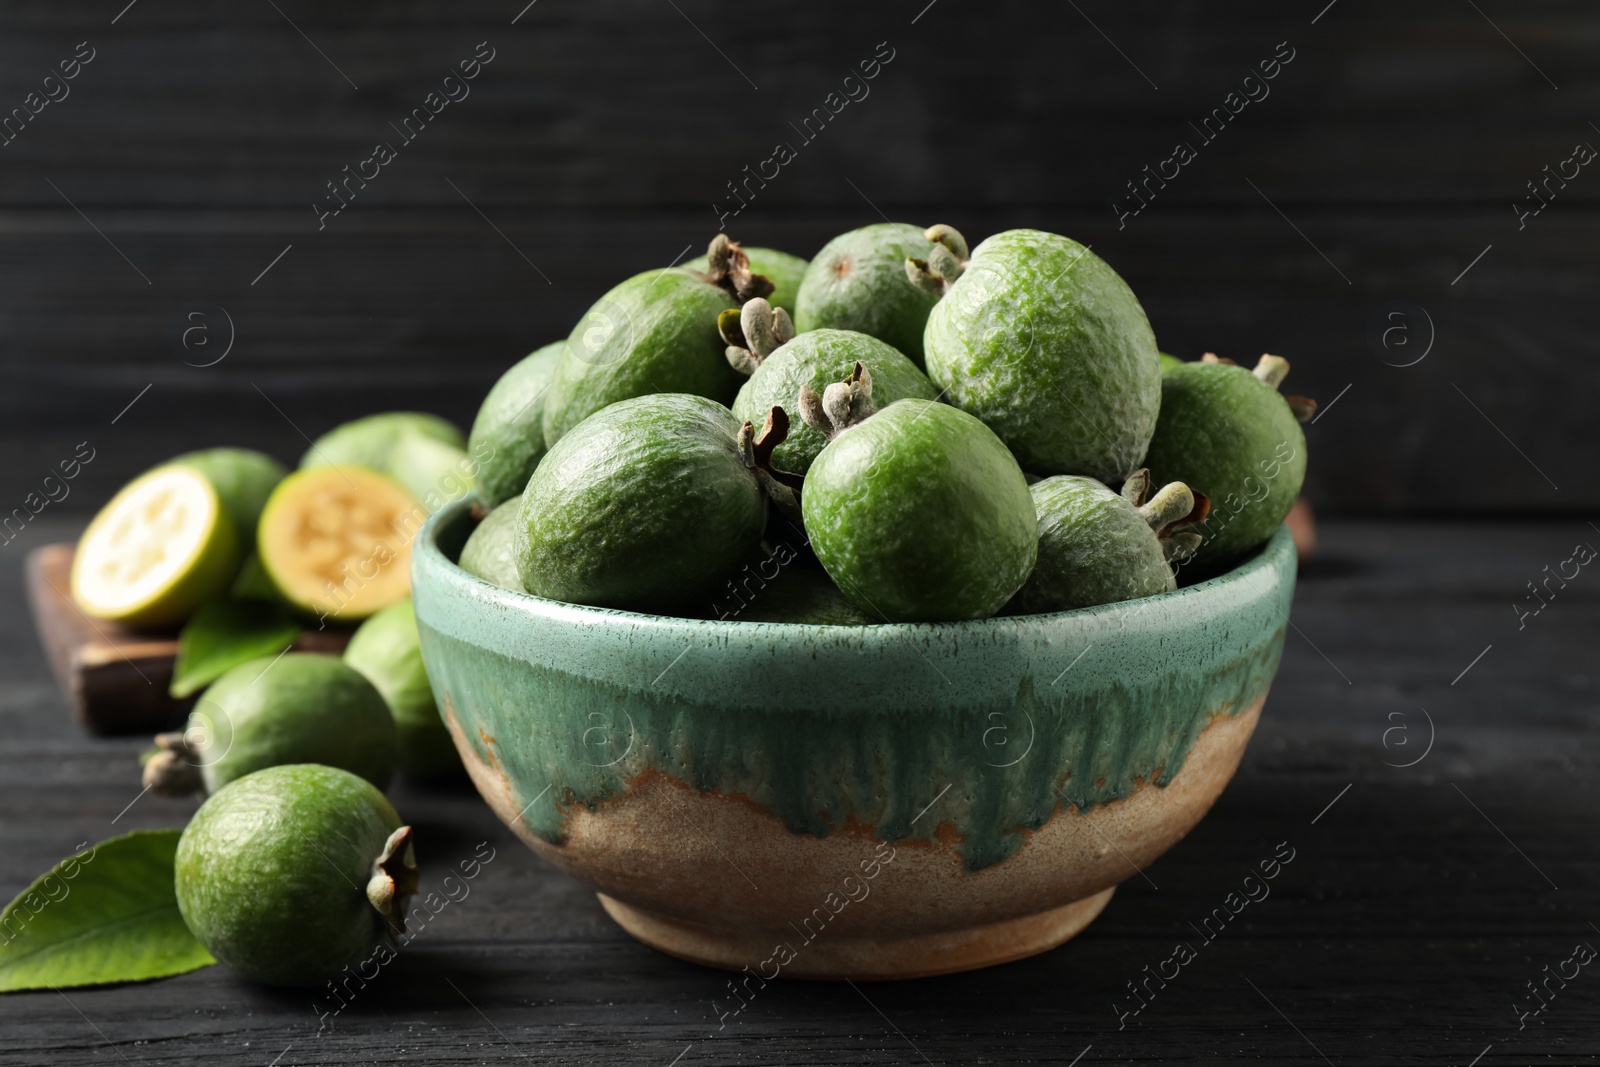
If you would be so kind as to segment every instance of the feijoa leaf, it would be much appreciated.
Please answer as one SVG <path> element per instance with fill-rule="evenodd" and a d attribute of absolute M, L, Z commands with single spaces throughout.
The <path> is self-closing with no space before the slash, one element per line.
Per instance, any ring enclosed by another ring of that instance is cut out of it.
<path fill-rule="evenodd" d="M 294 642 L 299 628 L 281 604 L 255 599 L 220 598 L 202 605 L 182 628 L 178 640 L 179 650 L 169 691 L 174 698 L 185 698 L 197 692 L 237 665 L 254 659 L 277 654 Z"/>
<path fill-rule="evenodd" d="M 0 992 L 140 981 L 184 973 L 217 962 L 186 927 L 177 903 L 174 885 L 174 861 L 180 830 L 134 831 L 65 858 L 26 889 L 0 913 Z"/>

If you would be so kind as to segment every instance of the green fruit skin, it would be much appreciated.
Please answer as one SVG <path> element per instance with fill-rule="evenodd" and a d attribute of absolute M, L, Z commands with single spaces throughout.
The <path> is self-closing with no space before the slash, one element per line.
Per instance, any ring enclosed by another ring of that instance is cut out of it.
<path fill-rule="evenodd" d="M 840 591 L 825 573 L 790 561 L 769 580 L 765 576 L 773 571 L 770 563 L 764 568 L 752 568 L 755 574 L 743 573 L 732 579 L 732 587 L 725 586 L 713 602 L 710 617 L 722 620 L 745 622 L 799 623 L 821 625 L 866 625 L 881 622 L 880 618 L 861 609 Z"/>
<path fill-rule="evenodd" d="M 788 253 L 768 248 L 744 246 L 751 272 L 767 277 L 774 284 L 774 291 L 765 298 L 774 307 L 781 307 L 793 316 L 795 312 L 795 299 L 808 264 L 806 260 Z M 703 255 L 682 265 L 687 268 L 701 273 L 708 269 L 707 256 Z"/>
<path fill-rule="evenodd" d="M 389 783 L 399 758 L 396 724 L 382 695 L 363 675 L 331 654 L 291 653 L 254 660 L 229 670 L 205 691 L 189 717 L 186 738 L 199 738 L 194 757 L 209 793 L 253 772 L 283 764 L 316 763 L 348 770 L 382 789 Z"/>
<path fill-rule="evenodd" d="M 343 661 L 363 675 L 382 696 L 392 714 L 398 734 L 400 769 L 413 776 L 434 777 L 457 773 L 463 769 L 452 738 L 441 719 L 420 650 L 420 642 L 412 599 L 407 598 L 367 618 L 352 636 Z"/>
<path fill-rule="evenodd" d="M 338 977 L 347 965 L 352 973 L 375 952 L 393 951 L 393 939 L 382 916 L 367 899 L 364 889 L 389 836 L 403 824 L 394 809 L 377 789 L 357 776 L 325 766 L 303 764 L 272 767 L 248 776 L 210 797 L 195 814 L 179 840 L 175 863 L 175 888 L 180 911 L 191 932 L 220 961 L 252 980 L 275 986 L 310 987 Z"/>
<path fill-rule="evenodd" d="M 1162 373 L 1164 374 L 1169 370 L 1173 368 L 1183 366 L 1185 361 L 1164 352 L 1159 352 L 1158 356 Z"/>
<path fill-rule="evenodd" d="M 1308 452 L 1303 431 L 1283 396 L 1242 367 L 1218 363 L 1191 362 L 1164 374 L 1160 418 L 1146 458 L 1155 485 L 1178 480 L 1208 497 L 1212 507 L 1207 521 L 1194 529 L 1204 539 L 1198 553 L 1184 566 L 1197 575 L 1218 573 L 1270 539 L 1288 514 L 1303 485 Z"/>
<path fill-rule="evenodd" d="M 822 329 L 799 335 L 769 355 L 740 390 L 732 409 L 736 418 L 760 427 L 773 406 L 782 406 L 791 417 L 787 440 L 774 450 L 773 465 L 780 470 L 803 475 L 828 441 L 824 436 L 799 418 L 798 399 L 802 386 L 808 386 L 821 395 L 827 385 L 847 378 L 858 360 L 871 375 L 873 398 L 880 408 L 903 398 L 935 399 L 938 392 L 916 364 L 890 345 L 866 334 L 844 330 Z"/>
<path fill-rule="evenodd" d="M 1153 333 L 1137 297 L 1109 265 L 1074 240 L 1036 230 L 1010 230 L 986 239 L 974 250 L 966 269 L 929 315 L 925 337 L 928 376 L 946 391 L 946 400 L 983 420 L 1003 439 L 1026 469 L 1041 474 L 1078 473 L 1117 485 L 1138 466 L 1153 433 L 1161 400 L 1161 370 Z"/>
<path fill-rule="evenodd" d="M 1038 517 L 1039 537 L 1038 559 L 1032 574 L 1006 610 L 1012 615 L 1070 610 L 1140 598 L 1173 591 L 1177 586 L 1156 533 L 1131 503 L 1095 479 L 1081 476 L 1053 476 L 1029 487 Z"/>
<path fill-rule="evenodd" d="M 729 404 L 742 380 L 729 364 L 716 322 L 721 311 L 738 306 L 734 297 L 694 272 L 675 268 L 644 272 L 625 281 L 604 295 L 574 328 L 558 360 L 544 403 L 544 439 L 549 447 L 588 416 L 617 401 L 658 393 L 689 393 Z"/>
<path fill-rule="evenodd" d="M 871 335 L 898 349 L 921 368 L 924 361 L 924 325 L 939 298 L 908 281 L 904 261 L 909 257 L 925 260 L 932 248 L 921 227 L 904 223 L 879 223 L 848 232 L 829 241 L 810 262 L 799 287 L 794 314 L 796 329 L 801 333 L 822 328 L 851 330 Z"/>
<path fill-rule="evenodd" d="M 520 519 L 522 498 L 519 494 L 502 503 L 480 522 L 463 546 L 458 562 L 461 568 L 494 585 L 519 592 L 525 592 L 517 566 L 516 534 Z"/>
<path fill-rule="evenodd" d="M 261 452 L 238 448 L 222 447 L 186 453 L 176 457 L 161 466 L 183 465 L 199 471 L 211 484 L 246 550 L 252 549 L 260 515 L 271 492 L 288 473 L 287 468 L 277 460 Z"/>
<path fill-rule="evenodd" d="M 683 394 L 658 394 L 625 400 L 594 415 L 556 443 L 528 481 L 516 531 L 516 551 L 523 588 L 535 595 L 568 602 L 645 611 L 674 609 L 696 598 L 732 569 L 759 543 L 765 520 L 767 498 L 753 472 L 745 467 L 737 443 L 739 424 L 725 407 L 702 397 Z"/>
<path fill-rule="evenodd" d="M 359 466 L 388 474 L 392 461 L 392 452 L 397 441 L 404 434 L 413 433 L 460 448 L 466 444 L 458 428 L 446 420 L 430 414 L 415 412 L 387 412 L 364 417 L 341 424 L 315 440 L 300 461 L 300 469 L 328 466 Z"/>
<path fill-rule="evenodd" d="M 453 444 L 413 432 L 404 432 L 396 437 L 385 473 L 402 486 L 430 512 L 472 491 L 479 465 L 465 450 Z"/>
<path fill-rule="evenodd" d="M 488 392 L 470 430 L 468 448 L 480 460 L 476 482 L 481 495 L 492 506 L 521 493 L 529 477 L 547 449 L 543 432 L 544 399 L 565 342 L 557 342 L 533 351 L 506 371 Z"/>
<path fill-rule="evenodd" d="M 1038 542 L 1037 518 L 1024 475 L 1003 443 L 982 422 L 954 408 L 918 398 L 896 402 L 834 438 L 812 464 L 802 496 L 803 517 L 814 549 L 830 577 L 851 600 L 882 622 L 925 622 L 982 618 L 996 613 L 1024 583 L 1034 566 Z"/>

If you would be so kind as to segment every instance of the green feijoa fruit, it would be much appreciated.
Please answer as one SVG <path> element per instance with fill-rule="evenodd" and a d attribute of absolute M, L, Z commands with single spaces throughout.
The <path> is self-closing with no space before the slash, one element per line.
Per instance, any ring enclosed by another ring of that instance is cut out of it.
<path fill-rule="evenodd" d="M 637 610 L 673 610 L 700 597 L 759 543 L 765 520 L 766 496 L 754 470 L 747 466 L 739 439 L 740 425 L 720 403 L 689 394 L 657 394 L 621 401 L 593 415 L 557 441 L 530 479 L 523 496 L 515 541 L 522 586 L 535 595 L 569 602 Z"/>
<path fill-rule="evenodd" d="M 413 776 L 432 777 L 458 772 L 463 769 L 450 734 L 440 716 L 422 657 L 418 628 L 412 600 L 408 598 L 381 611 L 364 621 L 352 636 L 343 661 L 360 672 L 384 698 L 395 721 L 398 735 L 400 769 Z"/>
<path fill-rule="evenodd" d="M 393 455 L 397 443 L 405 436 L 415 434 L 462 449 L 466 443 L 458 428 L 446 420 L 430 414 L 415 412 L 386 412 L 360 418 L 341 424 L 315 440 L 300 461 L 300 468 L 357 466 L 377 471 L 392 477 Z"/>
<path fill-rule="evenodd" d="M 792 563 L 779 570 L 769 579 L 765 577 L 771 567 L 750 567 L 729 580 L 713 602 L 712 618 L 744 622 L 771 622 L 845 626 L 881 623 L 882 619 L 863 610 L 845 596 L 824 572 Z"/>
<path fill-rule="evenodd" d="M 1160 363 L 1161 370 L 1163 374 L 1167 371 L 1175 367 L 1183 366 L 1185 361 L 1164 352 L 1159 352 L 1158 356 Z"/>
<path fill-rule="evenodd" d="M 750 272 L 765 277 L 773 284 L 773 292 L 765 298 L 775 307 L 781 307 L 792 316 L 795 310 L 795 298 L 808 264 L 804 259 L 778 250 L 744 245 Z M 682 265 L 700 273 L 708 270 L 708 256 L 702 255 Z"/>
<path fill-rule="evenodd" d="M 509 368 L 488 392 L 476 416 L 469 435 L 469 450 L 480 460 L 476 484 L 491 507 L 521 493 L 529 477 L 546 450 L 543 429 L 544 399 L 565 342 L 557 342 L 538 349 Z"/>
<path fill-rule="evenodd" d="M 1168 370 L 1163 378 L 1160 418 L 1145 463 L 1159 481 L 1182 481 L 1209 498 L 1212 511 L 1204 524 L 1196 528 L 1205 541 L 1190 563 L 1196 577 L 1221 572 L 1270 538 L 1286 517 L 1301 489 L 1306 469 L 1306 441 L 1299 423 L 1316 409 L 1313 400 L 1281 396 L 1277 388 L 1289 370 L 1286 359 L 1264 354 L 1253 371 L 1211 358 Z"/>
<path fill-rule="evenodd" d="M 795 323 L 801 333 L 823 328 L 859 331 L 884 341 L 921 366 L 924 358 L 923 330 L 938 296 L 915 285 L 907 285 L 905 259 L 929 257 L 933 245 L 921 227 L 904 223 L 879 223 L 848 232 L 829 241 L 808 264 L 794 303 Z"/>
<path fill-rule="evenodd" d="M 162 795 L 181 795 L 202 788 L 213 793 L 237 779 L 264 768 L 295 763 L 319 763 L 352 772 L 384 789 L 398 762 L 397 726 L 382 695 L 363 675 L 334 655 L 291 652 L 249 661 L 226 672 L 203 693 L 181 731 L 156 736 L 156 749 L 145 762 L 144 785 Z"/>
<path fill-rule="evenodd" d="M 793 408 L 803 386 L 819 392 L 848 376 L 859 362 L 871 376 L 875 401 L 882 407 L 904 398 L 937 399 L 937 390 L 911 360 L 885 342 L 859 332 L 823 328 L 798 335 L 765 355 L 752 348 L 749 359 L 756 364 L 750 379 L 741 388 L 732 409 L 737 419 L 758 424 L 773 407 Z M 793 422 L 786 440 L 772 452 L 772 465 L 781 471 L 804 474 L 828 440 L 819 432 L 801 422 Z M 760 313 L 758 300 L 745 304 L 742 315 L 749 318 Z"/>
<path fill-rule="evenodd" d="M 520 493 L 500 504 L 481 521 L 463 546 L 458 562 L 462 569 L 497 586 L 519 592 L 524 592 L 516 560 L 516 533 L 520 519 L 522 499 Z"/>
<path fill-rule="evenodd" d="M 980 418 L 1003 439 L 1024 467 L 1039 474 L 1079 473 L 1117 485 L 1139 465 L 1153 432 L 1161 399 L 1161 369 L 1152 329 L 1134 293 L 1109 265 L 1074 240 L 1036 230 L 1009 230 L 984 240 L 963 263 L 958 252 L 965 246 L 946 229 L 944 246 L 926 264 L 908 264 L 908 271 L 919 283 L 944 294 L 928 318 L 925 340 L 928 375 L 952 404 Z"/>
<path fill-rule="evenodd" d="M 1094 479 L 1083 476 L 1053 476 L 1029 487 L 1038 517 L 1039 538 L 1038 559 L 1032 574 L 1007 608 L 1013 614 L 1061 611 L 1140 598 L 1174 590 L 1176 586 L 1170 563 L 1191 554 L 1199 539 L 1183 527 L 1195 517 L 1196 498 L 1182 482 L 1165 486 L 1147 503 L 1143 498 L 1148 487 L 1148 473 L 1136 472 L 1120 495 Z"/>
<path fill-rule="evenodd" d="M 543 432 L 548 447 L 593 413 L 618 401 L 656 393 L 692 393 L 727 405 L 733 398 L 741 379 L 729 365 L 715 327 L 719 313 L 753 297 L 769 295 L 771 282 L 751 272 L 743 249 L 719 233 L 708 254 L 711 266 L 703 273 L 682 268 L 651 270 L 623 281 L 594 304 L 574 328 L 559 357 L 544 401 Z"/>
<path fill-rule="evenodd" d="M 239 780 L 205 800 L 179 839 L 175 863 L 175 888 L 180 913 L 193 935 L 219 960 L 249 979 L 274 986 L 310 987 L 392 959 L 404 927 L 407 899 L 416 892 L 418 877 L 411 840 L 412 833 L 382 794 L 368 782 L 339 768 L 296 763 L 264 769 Z"/>
<path fill-rule="evenodd" d="M 994 614 L 1017 592 L 1034 566 L 1038 542 L 1037 521 L 1025 477 L 1005 445 L 981 421 L 959 410 L 930 400 L 904 399 L 873 413 L 870 377 L 858 370 L 848 382 L 831 384 L 822 396 L 804 389 L 800 406 L 805 421 L 832 438 L 810 467 L 800 500 L 812 546 L 830 577 L 858 607 L 882 622 L 924 622 L 980 618 Z"/>
<path fill-rule="evenodd" d="M 198 470 L 211 484 L 246 550 L 253 546 L 258 520 L 267 500 L 276 486 L 289 472 L 277 459 L 260 452 L 243 448 L 221 447 L 185 453 L 162 465 L 182 465 Z"/>
<path fill-rule="evenodd" d="M 472 491 L 479 465 L 465 450 L 451 443 L 418 433 L 404 432 L 396 437 L 386 473 L 409 492 L 430 513 Z"/>

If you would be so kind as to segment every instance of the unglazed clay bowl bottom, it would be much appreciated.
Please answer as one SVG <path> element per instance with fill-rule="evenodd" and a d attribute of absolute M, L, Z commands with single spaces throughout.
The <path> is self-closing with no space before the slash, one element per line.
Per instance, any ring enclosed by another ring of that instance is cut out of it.
<path fill-rule="evenodd" d="M 956 623 L 848 627 L 666 618 L 559 603 L 495 587 L 460 570 L 453 561 L 473 524 L 464 501 L 432 517 L 412 556 L 414 595 L 427 671 L 462 758 L 488 804 L 535 852 L 596 889 L 607 912 L 638 940 L 677 957 L 748 974 L 745 983 L 782 977 L 903 979 L 988 966 L 1054 948 L 1080 931 L 1105 907 L 1116 885 L 1165 852 L 1202 818 L 1236 770 L 1279 662 L 1296 571 L 1294 546 L 1287 529 L 1231 573 L 1171 594 L 1087 610 Z M 746 582 L 746 598 L 760 595 L 760 576 Z"/>

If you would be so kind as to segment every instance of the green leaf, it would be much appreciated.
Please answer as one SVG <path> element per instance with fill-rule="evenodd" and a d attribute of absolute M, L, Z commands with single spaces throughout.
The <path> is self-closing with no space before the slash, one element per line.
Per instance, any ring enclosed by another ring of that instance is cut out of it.
<path fill-rule="evenodd" d="M 174 885 L 174 858 L 180 834 L 179 830 L 135 831 L 66 858 L 26 889 L 0 913 L 0 992 L 138 981 L 184 973 L 217 962 L 186 927 L 178 908 Z"/>
<path fill-rule="evenodd" d="M 225 598 L 211 601 L 201 606 L 183 627 L 178 639 L 179 650 L 169 691 L 174 698 L 184 698 L 199 691 L 233 667 L 257 658 L 276 654 L 292 643 L 298 633 L 298 627 L 282 605 L 259 600 L 238 600 Z"/>

